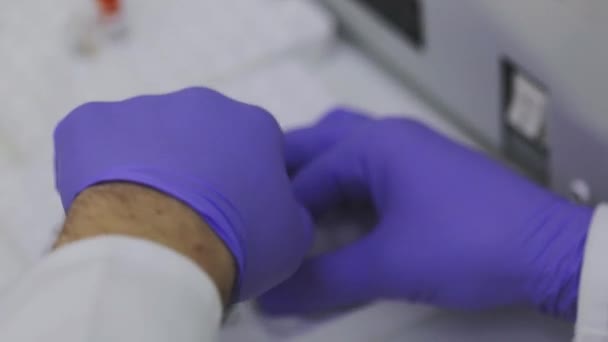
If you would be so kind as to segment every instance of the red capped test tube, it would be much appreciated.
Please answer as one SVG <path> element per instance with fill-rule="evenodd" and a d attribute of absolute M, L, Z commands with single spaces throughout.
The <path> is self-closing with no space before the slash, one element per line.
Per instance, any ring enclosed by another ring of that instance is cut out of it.
<path fill-rule="evenodd" d="M 121 0 L 96 0 L 101 18 L 113 18 L 119 16 L 121 11 L 122 5 Z"/>

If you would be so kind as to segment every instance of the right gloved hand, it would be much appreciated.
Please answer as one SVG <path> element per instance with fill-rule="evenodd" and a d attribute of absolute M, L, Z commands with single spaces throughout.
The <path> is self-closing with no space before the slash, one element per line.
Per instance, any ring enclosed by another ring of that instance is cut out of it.
<path fill-rule="evenodd" d="M 528 304 L 548 313 L 572 319 L 575 315 L 578 286 L 584 245 L 592 210 L 569 202 L 524 179 L 495 161 L 450 140 L 419 123 L 408 119 L 372 120 L 345 110 L 336 110 L 316 125 L 289 133 L 287 137 L 287 160 L 297 172 L 293 184 L 297 197 L 317 217 L 342 201 L 367 200 L 373 203 L 380 220 L 373 231 L 352 245 L 307 261 L 294 276 L 262 297 L 260 303 L 265 311 L 276 314 L 305 313 L 356 304 L 379 298 L 395 298 L 465 310 L 489 308 L 515 304 Z"/>

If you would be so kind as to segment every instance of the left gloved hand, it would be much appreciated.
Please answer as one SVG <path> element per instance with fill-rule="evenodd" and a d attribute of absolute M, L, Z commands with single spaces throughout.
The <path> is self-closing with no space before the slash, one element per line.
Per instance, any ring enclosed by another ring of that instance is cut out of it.
<path fill-rule="evenodd" d="M 310 218 L 295 200 L 285 166 L 282 133 L 274 118 L 263 109 L 235 101 L 209 89 L 193 88 L 166 95 L 139 97 L 116 103 L 90 103 L 77 108 L 58 125 L 55 135 L 56 184 L 66 211 L 70 207 L 76 196 L 86 188 L 99 183 L 116 181 L 137 183 L 156 189 L 184 202 L 197 212 L 223 241 L 231 251 L 238 267 L 238 276 L 235 301 L 253 297 L 282 281 L 295 271 L 311 244 L 312 233 Z"/>
<path fill-rule="evenodd" d="M 365 202 L 373 204 L 379 219 L 373 230 L 356 242 L 306 261 L 294 276 L 262 297 L 262 307 L 272 313 L 303 313 L 352 305 L 380 298 L 402 299 L 463 310 L 484 309 L 519 304 L 528 305 L 546 313 L 571 319 L 575 316 L 580 272 L 585 241 L 592 213 L 591 208 L 576 205 L 534 184 L 495 161 L 449 139 L 420 123 L 402 118 L 374 120 L 349 110 L 335 110 L 315 126 L 294 131 L 286 135 L 289 165 L 297 172 L 292 185 L 298 197 L 316 217 L 346 202 Z"/>

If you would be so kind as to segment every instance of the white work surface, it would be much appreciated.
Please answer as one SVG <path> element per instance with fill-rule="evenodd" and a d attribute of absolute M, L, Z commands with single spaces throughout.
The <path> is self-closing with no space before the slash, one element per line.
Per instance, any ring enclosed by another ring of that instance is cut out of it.
<path fill-rule="evenodd" d="M 0 235 L 7 237 L 0 242 L 0 288 L 25 269 L 48 248 L 53 232 L 60 223 L 62 212 L 52 184 L 52 150 L 51 133 L 55 122 L 71 108 L 83 101 L 120 99 L 142 93 L 155 93 L 192 85 L 208 85 L 219 89 L 236 98 L 261 105 L 269 109 L 286 129 L 312 123 L 331 107 L 342 104 L 360 108 L 378 116 L 390 114 L 414 116 L 458 139 L 467 140 L 459 131 L 449 125 L 436 113 L 357 50 L 336 40 L 332 24 L 325 13 L 303 1 L 249 0 L 212 1 L 194 0 L 134 0 L 129 3 L 129 34 L 126 41 L 100 44 L 95 57 L 76 57 L 70 49 L 83 19 L 75 15 L 76 0 L 31 0 L 0 3 L 0 200 Z M 569 341 L 571 326 L 535 314 L 518 312 L 473 314 L 451 313 L 401 302 L 382 302 L 325 317 L 272 319 L 261 316 L 250 302 L 237 306 L 226 322 L 221 341 L 501 341 Z M 249 28 L 232 24 L 246 22 Z"/>

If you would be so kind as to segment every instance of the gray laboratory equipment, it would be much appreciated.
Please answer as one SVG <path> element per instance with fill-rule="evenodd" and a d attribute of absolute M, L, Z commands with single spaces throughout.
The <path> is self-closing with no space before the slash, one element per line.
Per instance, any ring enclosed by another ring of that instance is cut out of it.
<path fill-rule="evenodd" d="M 608 61 L 608 0 L 523 0 L 505 1 L 471 0 L 448 1 L 444 0 L 324 0 L 325 4 L 334 12 L 345 32 L 395 74 L 416 88 L 420 94 L 443 111 L 455 123 L 461 126 L 488 148 L 501 154 L 522 167 L 536 180 L 580 201 L 592 203 L 608 199 Z"/>

